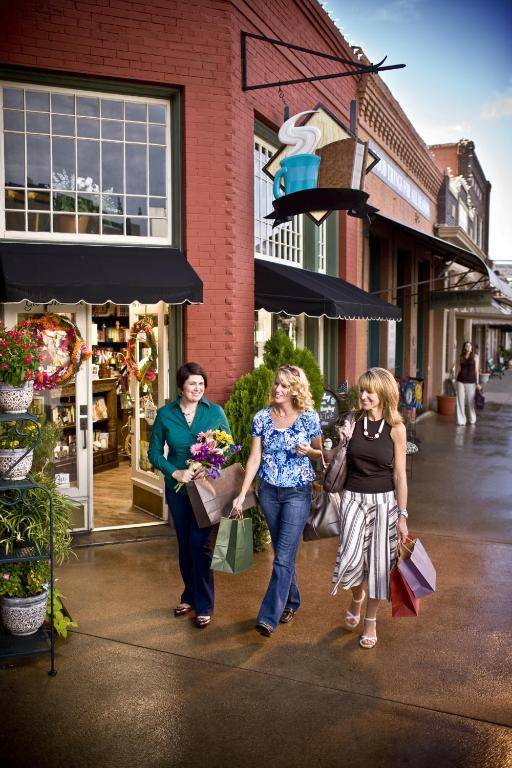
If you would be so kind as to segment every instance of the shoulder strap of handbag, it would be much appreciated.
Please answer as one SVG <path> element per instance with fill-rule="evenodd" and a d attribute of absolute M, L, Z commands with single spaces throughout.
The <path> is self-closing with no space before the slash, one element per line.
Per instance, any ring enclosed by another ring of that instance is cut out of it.
<path fill-rule="evenodd" d="M 322 449 L 322 463 L 325 470 L 333 462 L 334 458 L 339 451 L 347 446 L 350 439 L 346 437 L 340 435 L 340 439 L 337 446 L 334 447 L 330 453 L 331 454 L 330 461 L 326 462 L 324 454 Z M 347 423 L 352 424 L 357 420 L 358 411 L 351 411 L 347 413 L 343 423 Z M 340 428 L 338 426 L 338 431 Z"/>

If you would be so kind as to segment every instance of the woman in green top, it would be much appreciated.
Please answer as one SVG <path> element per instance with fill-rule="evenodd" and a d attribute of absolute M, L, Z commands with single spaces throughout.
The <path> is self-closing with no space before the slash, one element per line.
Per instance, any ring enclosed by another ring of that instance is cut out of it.
<path fill-rule="evenodd" d="M 195 610 L 195 625 L 201 629 L 210 623 L 214 605 L 214 588 L 213 573 L 210 569 L 212 555 L 211 538 L 212 527 L 199 528 L 196 521 L 185 486 L 176 492 L 176 483 L 187 483 L 197 474 L 186 465 L 190 456 L 189 447 L 196 442 L 198 434 L 209 429 L 222 429 L 230 433 L 230 426 L 224 411 L 220 405 L 209 402 L 203 395 L 207 386 L 207 375 L 199 364 L 190 362 L 183 365 L 177 372 L 177 385 L 181 395 L 175 400 L 159 409 L 153 426 L 148 454 L 149 462 L 164 474 L 166 499 L 170 509 L 177 535 L 179 551 L 179 564 L 184 586 L 180 602 L 173 611 L 176 617 Z M 165 444 L 168 448 L 167 456 L 163 455 Z"/>

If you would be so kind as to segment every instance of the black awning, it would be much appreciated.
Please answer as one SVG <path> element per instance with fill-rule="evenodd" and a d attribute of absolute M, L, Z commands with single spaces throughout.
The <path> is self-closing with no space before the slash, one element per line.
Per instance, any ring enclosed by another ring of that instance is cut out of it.
<path fill-rule="evenodd" d="M 401 309 L 386 302 L 339 278 L 255 258 L 255 309 L 265 309 L 271 312 L 293 315 L 305 314 L 311 317 L 325 317 L 337 319 L 401 320 Z"/>
<path fill-rule="evenodd" d="M 478 255 L 474 253 L 435 236 L 420 231 L 389 218 L 379 213 L 372 215 L 372 219 L 388 224 L 397 230 L 413 237 L 417 242 L 421 242 L 433 252 L 448 261 L 453 261 L 469 269 L 475 270 L 487 275 L 492 271 Z"/>
<path fill-rule="evenodd" d="M 57 244 L 53 243 L 21 243 L 0 241 L 0 302 L 15 302 L 26 300 L 36 304 L 46 304 L 52 302 L 71 304 L 81 302 L 101 304 L 111 301 L 118 304 L 128 304 L 135 301 L 143 303 L 155 303 L 162 300 L 170 304 L 202 303 L 202 282 L 181 251 L 168 247 Z"/>

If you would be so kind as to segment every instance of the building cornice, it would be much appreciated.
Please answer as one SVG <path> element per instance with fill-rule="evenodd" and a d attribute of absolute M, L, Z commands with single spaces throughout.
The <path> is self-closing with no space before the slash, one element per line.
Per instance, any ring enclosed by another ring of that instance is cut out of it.
<path fill-rule="evenodd" d="M 436 224 L 434 228 L 437 236 L 474 253 L 486 262 L 488 261 L 488 258 L 484 251 L 479 247 L 465 231 L 463 228 L 457 225 L 452 226 L 441 224 Z"/>
<path fill-rule="evenodd" d="M 389 89 L 378 75 L 360 77 L 358 88 L 359 117 L 363 126 L 381 141 L 383 148 L 388 148 L 413 178 L 436 199 L 442 184 L 443 175 L 431 155 L 426 144 L 420 136 Z"/>

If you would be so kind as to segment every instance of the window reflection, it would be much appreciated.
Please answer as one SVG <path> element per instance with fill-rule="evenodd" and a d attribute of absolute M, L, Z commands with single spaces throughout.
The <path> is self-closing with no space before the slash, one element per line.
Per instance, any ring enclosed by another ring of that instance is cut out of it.
<path fill-rule="evenodd" d="M 39 135 L 27 135 L 27 186 L 34 187 L 43 187 L 48 188 L 50 185 L 50 140 L 49 136 Z"/>
<path fill-rule="evenodd" d="M 3 87 L 3 149 L 5 176 L 4 195 L 8 229 L 20 231 L 123 235 L 134 237 L 168 237 L 168 218 L 166 156 L 168 136 L 168 111 L 163 104 L 149 103 L 140 99 L 112 98 L 43 90 L 43 88 Z"/>

